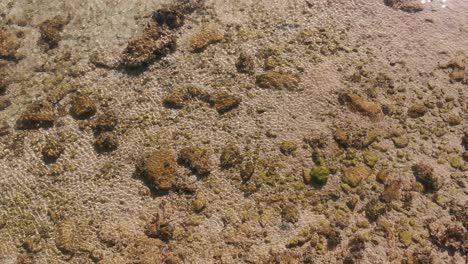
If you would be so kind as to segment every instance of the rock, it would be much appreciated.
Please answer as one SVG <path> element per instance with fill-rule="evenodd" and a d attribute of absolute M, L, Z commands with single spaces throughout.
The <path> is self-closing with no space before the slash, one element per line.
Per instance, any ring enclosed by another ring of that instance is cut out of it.
<path fill-rule="evenodd" d="M 431 192 L 439 190 L 441 186 L 441 183 L 437 176 L 435 176 L 433 168 L 429 165 L 424 163 L 418 163 L 414 165 L 413 164 L 412 169 L 413 173 L 416 178 L 416 180 L 420 182 L 424 187 L 426 192 Z"/>
<path fill-rule="evenodd" d="M 141 35 L 129 41 L 121 57 L 121 61 L 124 67 L 131 68 L 144 67 L 155 61 L 160 59 L 175 51 L 176 47 L 176 40 L 174 34 L 167 28 L 158 26 L 154 23 L 150 23 Z"/>
<path fill-rule="evenodd" d="M 241 97 L 234 95 L 229 94 L 226 92 L 221 92 L 216 95 L 214 100 L 213 105 L 218 112 L 219 114 L 223 114 L 227 112 L 231 111 L 237 108 L 240 104 L 242 100 Z"/>
<path fill-rule="evenodd" d="M 339 97 L 339 101 L 344 104 L 348 105 L 352 110 L 359 112 L 367 116 L 374 118 L 378 117 L 382 112 L 381 107 L 379 103 L 368 100 L 368 98 L 364 96 L 362 96 L 352 92 L 348 92 L 348 93 L 341 94 Z"/>
<path fill-rule="evenodd" d="M 455 126 L 460 125 L 463 120 L 463 118 L 456 114 L 449 114 L 445 120 L 445 122 L 451 126 Z"/>
<path fill-rule="evenodd" d="M 46 162 L 55 162 L 61 155 L 64 151 L 65 149 L 63 145 L 58 140 L 54 139 L 49 139 L 44 146 L 41 151 L 43 158 Z"/>
<path fill-rule="evenodd" d="M 283 222 L 295 223 L 298 222 L 299 218 L 299 210 L 293 204 L 289 204 L 284 205 L 282 209 L 282 214 L 281 212 Z"/>
<path fill-rule="evenodd" d="M 367 147 L 375 141 L 377 140 L 378 136 L 377 131 L 370 129 L 358 125 L 354 127 L 338 128 L 335 130 L 334 137 L 335 141 L 342 147 L 346 148 L 351 147 L 359 149 L 362 149 Z"/>
<path fill-rule="evenodd" d="M 197 98 L 204 100 L 209 101 L 208 97 L 210 97 L 206 93 L 199 88 L 195 86 L 187 85 L 189 86 L 182 86 L 175 89 L 163 99 L 164 106 L 171 108 L 179 109 L 184 107 L 188 101 Z"/>
<path fill-rule="evenodd" d="M 366 216 L 371 222 L 375 222 L 378 218 L 386 213 L 387 209 L 385 205 L 376 199 L 371 199 L 366 205 L 364 209 Z"/>
<path fill-rule="evenodd" d="M 10 130 L 10 125 L 5 121 L 0 121 L 0 137 L 4 136 L 8 134 L 9 134 Z"/>
<path fill-rule="evenodd" d="M 354 167 L 345 168 L 343 171 L 342 181 L 350 186 L 354 188 L 358 186 L 361 182 L 363 180 L 368 178 L 371 174 L 371 170 L 366 166 L 361 164 Z"/>
<path fill-rule="evenodd" d="M 217 43 L 224 39 L 224 33 L 221 29 L 214 25 L 207 25 L 202 28 L 196 32 L 189 38 L 188 43 L 188 47 L 189 51 L 194 52 L 201 52 L 206 49 L 209 45 Z"/>
<path fill-rule="evenodd" d="M 379 159 L 377 155 L 375 153 L 368 151 L 366 151 L 363 155 L 364 163 L 368 166 L 372 168 L 375 166 Z"/>
<path fill-rule="evenodd" d="M 172 8 L 166 8 L 160 9 L 155 12 L 154 11 L 153 17 L 154 21 L 160 26 L 166 26 L 170 28 L 171 29 L 177 29 L 183 26 L 184 24 L 185 14 L 173 6 Z"/>
<path fill-rule="evenodd" d="M 111 152 L 117 149 L 119 144 L 118 143 L 118 138 L 116 134 L 111 132 L 102 132 L 104 133 L 99 133 L 96 137 L 94 144 L 95 148 L 98 152 Z"/>
<path fill-rule="evenodd" d="M 212 165 L 210 159 L 210 152 L 206 149 L 201 147 L 195 146 L 190 146 L 192 147 L 187 147 L 183 149 L 179 152 L 178 160 L 184 165 L 190 168 L 195 174 L 202 175 L 206 175 L 210 173 Z"/>
<path fill-rule="evenodd" d="M 385 188 L 381 195 L 381 200 L 384 202 L 389 203 L 393 201 L 398 201 L 400 198 L 400 192 L 401 184 L 399 181 L 393 180 Z"/>
<path fill-rule="evenodd" d="M 404 136 L 396 137 L 392 138 L 393 143 L 396 148 L 405 148 L 409 143 L 409 139 L 405 134 Z"/>
<path fill-rule="evenodd" d="M 461 223 L 452 221 L 444 221 L 440 220 L 429 224 L 428 227 L 430 236 L 434 243 L 442 247 L 455 251 L 459 251 L 462 255 L 466 255 L 468 252 L 468 243 L 467 245 L 468 237 L 468 232 Z"/>
<path fill-rule="evenodd" d="M 418 0 L 384 0 L 385 5 L 392 7 L 392 8 L 401 10 L 405 12 L 412 13 L 416 13 L 424 10 L 423 4 Z"/>
<path fill-rule="evenodd" d="M 37 253 L 41 252 L 44 248 L 44 240 L 38 235 L 34 235 L 26 238 L 22 245 L 25 250 L 31 253 Z"/>
<path fill-rule="evenodd" d="M 177 170 L 177 166 L 175 154 L 171 151 L 167 150 L 156 150 L 147 157 L 144 161 L 143 168 L 144 176 L 157 188 L 161 190 L 168 190 L 172 188 L 175 184 L 177 180 L 178 175 Z"/>
<path fill-rule="evenodd" d="M 55 242 L 56 246 L 62 253 L 72 255 L 79 250 L 79 244 L 81 240 L 80 236 L 81 234 L 77 225 L 74 221 L 68 220 L 57 225 L 56 231 Z"/>
<path fill-rule="evenodd" d="M 163 241 L 167 242 L 173 238 L 174 232 L 174 227 L 169 223 L 161 220 L 159 216 L 156 216 L 150 223 L 146 225 L 145 229 L 145 233 L 148 237 L 161 239 Z"/>
<path fill-rule="evenodd" d="M 239 148 L 239 147 L 234 144 L 227 144 L 222 151 L 220 158 L 220 163 L 221 167 L 226 169 L 229 168 L 233 167 L 243 162 L 243 157 Z"/>
<path fill-rule="evenodd" d="M 20 45 L 19 46 L 19 41 L 17 37 L 12 33 L 10 32 L 5 28 L 0 27 L 0 59 L 16 60 L 16 52 Z"/>
<path fill-rule="evenodd" d="M 4 96 L 0 96 L 0 111 L 2 111 L 9 107 L 11 104 L 11 103 L 10 99 Z"/>
<path fill-rule="evenodd" d="M 242 73 L 253 74 L 254 74 L 255 70 L 255 61 L 254 56 L 244 51 L 240 53 L 235 65 L 238 72 Z"/>
<path fill-rule="evenodd" d="M 414 118 L 418 118 L 424 116 L 428 111 L 427 107 L 423 104 L 414 104 L 408 108 L 408 112 L 407 113 L 409 117 Z"/>
<path fill-rule="evenodd" d="M 407 230 L 406 230 L 399 233 L 399 239 L 402 244 L 406 247 L 409 247 L 411 245 L 412 241 L 412 232 Z"/>
<path fill-rule="evenodd" d="M 319 186 L 324 185 L 327 183 L 330 173 L 330 171 L 328 167 L 324 164 L 320 164 L 315 166 L 311 169 L 310 174 L 311 183 Z"/>
<path fill-rule="evenodd" d="M 280 152 L 284 155 L 290 155 L 294 153 L 294 152 L 298 147 L 296 142 L 292 141 L 283 141 L 280 145 Z"/>
<path fill-rule="evenodd" d="M 54 112 L 54 110 L 51 104 L 45 101 L 37 101 L 28 106 L 17 121 L 16 126 L 17 129 L 30 129 L 47 128 L 53 126 L 56 118 Z"/>
<path fill-rule="evenodd" d="M 117 117 L 115 113 L 111 111 L 107 111 L 97 117 L 91 125 L 94 130 L 98 133 L 106 131 L 110 131 L 114 130 L 118 123 L 118 121 Z"/>
<path fill-rule="evenodd" d="M 298 90 L 299 86 L 299 78 L 294 75 L 286 73 L 282 73 L 271 71 L 269 71 L 256 77 L 256 83 L 260 88 L 278 90 L 290 90 L 288 91 Z"/>
<path fill-rule="evenodd" d="M 78 119 L 84 119 L 88 118 L 92 116 L 96 113 L 97 109 L 96 105 L 92 99 L 88 96 L 84 95 L 77 95 L 73 97 L 71 104 L 70 112 L 72 116 Z"/>
<path fill-rule="evenodd" d="M 43 22 L 39 25 L 39 30 L 41 35 L 40 40 L 41 43 L 46 45 L 47 49 L 52 49 L 57 47 L 62 38 L 61 34 L 65 26 L 68 22 L 64 17 L 60 16 L 55 16 L 55 17 L 47 20 Z"/>
<path fill-rule="evenodd" d="M 205 194 L 202 192 L 197 192 L 195 195 L 192 205 L 194 211 L 198 213 L 202 211 L 206 206 L 207 202 Z"/>
<path fill-rule="evenodd" d="M 243 182 L 248 182 L 255 172 L 255 162 L 248 160 L 243 165 L 240 170 L 240 175 Z"/>
<path fill-rule="evenodd" d="M 379 171 L 379 172 L 376 176 L 376 180 L 381 183 L 384 184 L 386 184 L 390 177 L 390 170 L 386 169 L 383 169 Z"/>

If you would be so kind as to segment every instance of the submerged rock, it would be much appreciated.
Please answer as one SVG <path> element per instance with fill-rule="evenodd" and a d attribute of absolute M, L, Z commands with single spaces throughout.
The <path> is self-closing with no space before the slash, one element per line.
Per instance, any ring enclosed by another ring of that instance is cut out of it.
<path fill-rule="evenodd" d="M 377 117 L 382 113 L 380 104 L 376 102 L 370 101 L 367 97 L 363 96 L 357 94 L 352 92 L 348 92 L 348 93 L 341 94 L 339 97 L 339 101 L 344 104 L 348 105 L 352 110 L 362 113 L 362 114 L 373 118 Z"/>
<path fill-rule="evenodd" d="M 77 95 L 73 97 L 71 104 L 70 112 L 72 116 L 79 119 L 83 119 L 88 118 L 95 114 L 97 110 L 96 104 L 94 102 L 89 96 L 83 95 Z"/>
<path fill-rule="evenodd" d="M 216 95 L 212 104 L 220 115 L 235 109 L 239 106 L 242 101 L 241 97 L 227 93 L 228 92 L 221 92 Z"/>
<path fill-rule="evenodd" d="M 56 119 L 53 108 L 51 104 L 45 101 L 38 101 L 28 106 L 17 121 L 16 126 L 17 129 L 34 129 L 51 127 Z"/>
<path fill-rule="evenodd" d="M 261 88 L 277 90 L 291 90 L 289 91 L 297 90 L 299 85 L 299 81 L 300 81 L 298 77 L 294 75 L 286 73 L 281 73 L 272 71 L 256 76 L 256 84 Z"/>
<path fill-rule="evenodd" d="M 41 36 L 40 41 L 41 43 L 46 45 L 48 49 L 52 49 L 57 47 L 59 43 L 62 39 L 62 35 L 61 34 L 64 28 L 68 21 L 64 17 L 60 16 L 56 16 L 53 18 L 49 19 L 45 21 L 40 24 L 39 29 Z"/>
<path fill-rule="evenodd" d="M 420 0 L 384 0 L 385 5 L 392 7 L 392 8 L 401 10 L 405 12 L 414 13 L 418 12 L 423 11 L 424 7 Z"/>
<path fill-rule="evenodd" d="M 357 166 L 344 169 L 343 172 L 342 181 L 352 187 L 356 187 L 360 184 L 362 180 L 367 179 L 371 174 L 371 170 L 366 166 L 361 164 Z"/>
<path fill-rule="evenodd" d="M 16 55 L 16 52 L 20 45 L 19 46 L 19 41 L 17 37 L 15 35 L 4 28 L 0 28 L 0 59 L 15 59 Z M 1 86 L 0 89 L 1 91 Z"/>
<path fill-rule="evenodd" d="M 439 190 L 441 186 L 441 183 L 438 177 L 434 174 L 434 170 L 433 167 L 428 164 L 422 163 L 418 163 L 414 165 L 413 164 L 412 169 L 413 173 L 416 178 L 416 180 L 420 182 L 424 187 L 426 192 L 431 192 Z"/>
<path fill-rule="evenodd" d="M 121 57 L 122 64 L 128 68 L 134 68 L 146 66 L 154 61 L 159 59 L 175 51 L 176 47 L 176 40 L 174 35 L 170 29 L 160 27 L 151 22 L 141 35 L 129 41 Z"/>
<path fill-rule="evenodd" d="M 220 158 L 220 166 L 226 169 L 232 167 L 233 167 L 243 162 L 243 157 L 239 148 L 239 147 L 234 144 L 228 144 L 222 151 Z"/>
<path fill-rule="evenodd" d="M 65 149 L 64 147 L 58 140 L 54 139 L 49 139 L 43 148 L 41 152 L 44 160 L 47 162 L 55 162 L 61 155 L 63 153 Z"/>
<path fill-rule="evenodd" d="M 201 52 L 206 49 L 209 45 L 217 43 L 224 39 L 224 33 L 221 29 L 214 25 L 208 25 L 193 34 L 190 38 L 188 42 L 188 47 L 189 51 L 194 52 Z"/>
<path fill-rule="evenodd" d="M 179 152 L 178 160 L 184 165 L 190 168 L 195 174 L 202 175 L 206 175 L 210 173 L 212 165 L 210 159 L 210 154 L 209 150 L 202 147 L 194 146 L 190 146 L 192 147 L 187 147 L 183 149 Z"/>
<path fill-rule="evenodd" d="M 175 184 L 178 176 L 177 169 L 176 171 L 177 166 L 175 154 L 171 151 L 167 150 L 157 150 L 152 153 L 144 160 L 143 169 L 144 174 L 147 179 L 157 188 L 161 190 L 168 190 L 172 188 Z"/>

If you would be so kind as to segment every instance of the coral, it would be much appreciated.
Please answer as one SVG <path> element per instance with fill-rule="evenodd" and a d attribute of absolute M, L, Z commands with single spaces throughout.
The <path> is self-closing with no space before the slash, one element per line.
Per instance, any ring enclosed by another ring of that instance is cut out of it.
<path fill-rule="evenodd" d="M 46 20 L 39 25 L 39 29 L 41 36 L 40 41 L 43 45 L 44 43 L 48 49 L 52 49 L 57 47 L 62 38 L 61 34 L 65 26 L 69 22 L 64 17 L 60 16 L 54 16 L 56 17 Z"/>
<path fill-rule="evenodd" d="M 298 90 L 299 86 L 299 78 L 294 75 L 286 73 L 281 73 L 272 71 L 268 71 L 256 77 L 256 84 L 261 88 L 277 90 L 288 90 L 292 91 L 294 90 Z"/>
<path fill-rule="evenodd" d="M 182 149 L 179 153 L 178 158 L 179 162 L 188 167 L 196 174 L 201 175 L 206 175 L 210 173 L 212 165 L 210 159 L 210 154 L 209 150 L 202 147 L 196 146 L 187 147 Z"/>
<path fill-rule="evenodd" d="M 118 145 L 118 138 L 116 134 L 112 132 L 104 132 L 97 135 L 95 141 L 94 140 L 94 145 L 97 151 L 100 152 L 111 152 L 117 149 Z"/>
<path fill-rule="evenodd" d="M 72 116 L 79 119 L 83 119 L 88 118 L 92 116 L 96 113 L 97 109 L 96 105 L 92 99 L 88 96 L 79 94 L 79 95 L 74 96 L 71 102 L 70 112 Z"/>
<path fill-rule="evenodd" d="M 36 101 L 27 107 L 26 109 L 19 118 L 16 123 L 16 129 L 34 129 L 51 127 L 55 121 L 56 118 L 54 112 L 52 105 L 47 102 L 43 101 Z"/>
<path fill-rule="evenodd" d="M 217 43 L 224 39 L 224 33 L 221 29 L 214 25 L 208 25 L 203 27 L 199 30 L 190 36 L 188 43 L 188 47 L 189 51 L 194 52 L 201 52 L 206 49 L 209 45 Z"/>
<path fill-rule="evenodd" d="M 226 168 L 230 168 L 242 163 L 243 159 L 243 155 L 242 155 L 240 150 L 239 147 L 232 143 L 227 145 L 223 148 L 220 158 L 220 163 L 221 167 Z"/>
<path fill-rule="evenodd" d="M 175 155 L 172 151 L 168 150 L 157 150 L 152 153 L 144 160 L 143 167 L 144 176 L 157 188 L 161 190 L 167 190 L 172 188 L 175 184 L 178 176 L 176 159 Z"/>

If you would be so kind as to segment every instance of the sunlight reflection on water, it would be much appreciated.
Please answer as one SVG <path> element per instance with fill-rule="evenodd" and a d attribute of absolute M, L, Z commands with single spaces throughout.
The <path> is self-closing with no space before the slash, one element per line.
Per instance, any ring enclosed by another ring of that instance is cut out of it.
<path fill-rule="evenodd" d="M 437 2 L 441 4 L 439 5 L 443 8 L 447 7 L 447 4 L 448 0 L 421 0 L 421 3 L 424 4 L 428 3 Z"/>

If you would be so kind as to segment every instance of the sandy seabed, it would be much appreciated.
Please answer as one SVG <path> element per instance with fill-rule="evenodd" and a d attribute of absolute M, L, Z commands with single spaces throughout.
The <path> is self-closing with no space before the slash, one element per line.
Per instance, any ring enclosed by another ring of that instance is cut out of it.
<path fill-rule="evenodd" d="M 208 0 L 204 1 L 28 0 L 0 0 L 0 263 L 434 263 L 467 263 L 468 246 L 468 1 L 358 0 Z"/>

